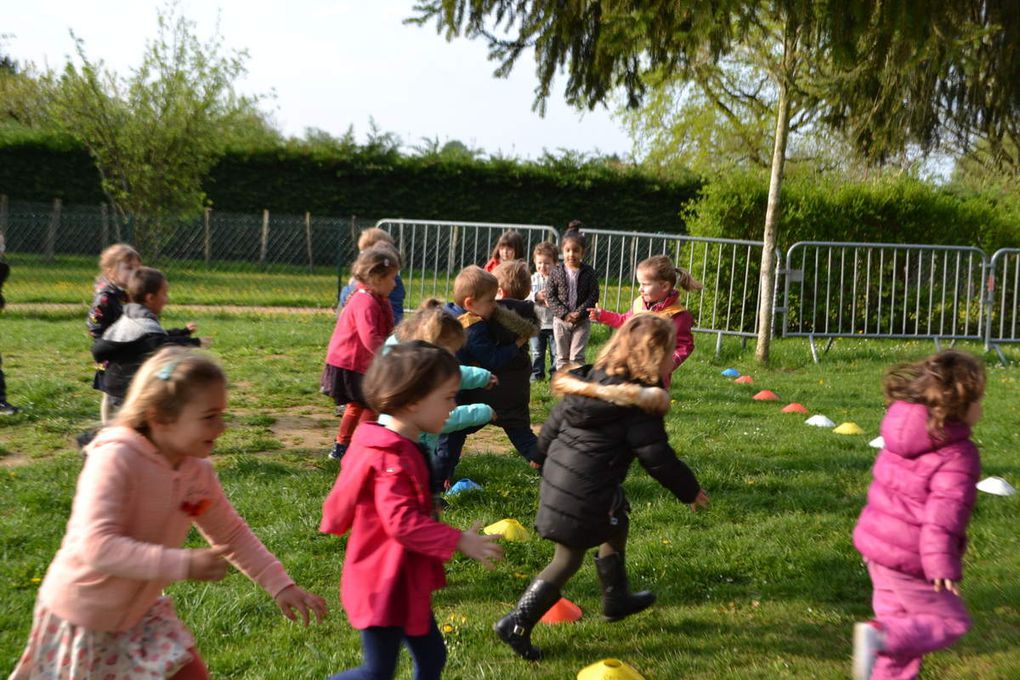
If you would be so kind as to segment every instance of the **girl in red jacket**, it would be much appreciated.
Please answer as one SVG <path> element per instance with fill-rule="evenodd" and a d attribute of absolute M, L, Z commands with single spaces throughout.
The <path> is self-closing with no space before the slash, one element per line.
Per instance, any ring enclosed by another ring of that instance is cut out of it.
<path fill-rule="evenodd" d="M 687 291 L 703 290 L 703 284 L 698 281 L 686 270 L 675 266 L 669 258 L 662 254 L 644 259 L 637 268 L 640 297 L 635 299 L 630 310 L 622 314 L 602 309 L 598 304 L 588 310 L 590 319 L 616 328 L 621 327 L 625 321 L 635 314 L 650 312 L 670 320 L 676 329 L 676 346 L 672 356 L 672 370 L 665 380 L 665 386 L 669 387 L 671 375 L 689 356 L 694 351 L 694 341 L 692 332 L 693 316 L 679 301 L 680 293 L 678 288 Z"/>
<path fill-rule="evenodd" d="M 490 259 L 484 267 L 484 270 L 491 273 L 499 264 L 510 261 L 524 259 L 526 250 L 524 240 L 520 232 L 513 230 L 509 230 L 502 234 L 493 249 Z"/>
<path fill-rule="evenodd" d="M 951 350 L 936 354 L 920 363 L 897 366 L 886 375 L 883 388 L 889 405 L 881 426 L 884 445 L 874 465 L 866 505 L 853 532 L 854 545 L 864 558 L 873 586 L 874 620 L 856 625 L 854 632 L 854 680 L 909 680 L 917 677 L 924 654 L 951 646 L 972 625 L 959 591 L 967 528 L 976 498 L 976 486 L 981 472 L 978 449 L 970 439 L 971 429 L 979 420 L 986 379 L 982 362 L 965 353 Z"/>
<path fill-rule="evenodd" d="M 465 533 L 436 520 L 430 492 L 429 467 L 425 452 L 417 444 L 421 433 L 439 433 L 454 405 L 461 378 L 459 364 L 452 354 L 429 343 L 419 341 L 396 345 L 372 364 L 364 378 L 364 394 L 372 409 L 390 416 L 388 424 L 369 423 L 358 429 L 342 464 L 342 471 L 325 502 L 320 531 L 340 535 L 352 531 L 346 546 L 341 583 L 341 600 L 352 626 L 361 630 L 364 661 L 361 667 L 332 676 L 331 680 L 380 679 L 394 676 L 401 643 L 406 644 L 413 658 L 416 680 L 438 679 L 446 662 L 446 648 L 431 609 L 431 592 L 446 585 L 443 565 L 457 550 L 488 567 L 503 555 L 493 536 L 478 535 L 479 522 Z"/>
<path fill-rule="evenodd" d="M 355 287 L 337 320 L 329 345 L 322 380 L 323 391 L 333 397 L 337 405 L 347 404 L 337 432 L 335 442 L 329 454 L 330 458 L 338 460 L 343 456 L 358 425 L 375 417 L 365 400 L 362 390 L 363 377 L 376 354 L 394 328 L 393 312 L 388 297 L 396 285 L 396 278 L 399 271 L 399 255 L 392 247 L 381 243 L 360 252 L 352 271 Z"/>

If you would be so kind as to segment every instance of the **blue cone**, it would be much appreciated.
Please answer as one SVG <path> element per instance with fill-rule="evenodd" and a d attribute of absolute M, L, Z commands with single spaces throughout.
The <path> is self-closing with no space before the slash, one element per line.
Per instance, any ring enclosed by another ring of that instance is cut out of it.
<path fill-rule="evenodd" d="M 464 478 L 453 484 L 446 493 L 447 496 L 452 496 L 465 491 L 481 491 L 483 487 L 470 479 Z"/>
<path fill-rule="evenodd" d="M 740 377 L 740 372 L 733 368 L 725 368 L 720 374 L 727 377 Z"/>

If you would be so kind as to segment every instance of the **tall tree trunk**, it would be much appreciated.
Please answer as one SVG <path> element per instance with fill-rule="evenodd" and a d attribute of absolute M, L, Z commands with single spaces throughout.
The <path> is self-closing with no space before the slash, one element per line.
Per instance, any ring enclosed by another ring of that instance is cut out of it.
<path fill-rule="evenodd" d="M 771 172 L 763 240 L 763 248 L 760 277 L 760 297 L 758 313 L 758 330 L 756 350 L 756 360 L 763 364 L 768 362 L 772 332 L 773 301 L 776 237 L 776 228 L 779 216 L 780 204 L 780 194 L 783 176 L 790 118 L 790 100 L 786 72 L 779 79 L 779 96 L 774 149 L 772 159 Z M 784 63 L 789 57 L 790 45 L 786 44 L 785 48 Z"/>

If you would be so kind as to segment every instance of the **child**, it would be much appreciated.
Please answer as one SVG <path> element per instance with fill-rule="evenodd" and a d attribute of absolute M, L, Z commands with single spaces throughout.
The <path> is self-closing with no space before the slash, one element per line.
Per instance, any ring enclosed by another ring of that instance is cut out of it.
<path fill-rule="evenodd" d="M 542 654 L 530 641 L 530 632 L 542 615 L 559 600 L 561 589 L 579 568 L 589 547 L 600 546 L 594 563 L 603 590 L 603 617 L 612 622 L 648 608 L 655 600 L 653 592 L 630 593 L 624 561 L 630 508 L 621 485 L 635 456 L 654 478 L 693 510 L 708 505 L 708 497 L 687 465 L 677 459 L 669 444 L 663 418 L 670 405 L 669 394 L 659 386 L 670 368 L 675 334 L 670 322 L 652 315 L 641 315 L 628 320 L 612 337 L 594 364 L 572 372 L 558 371 L 552 382 L 553 392 L 565 398 L 554 407 L 539 436 L 539 450 L 544 459 L 539 506 L 535 526 L 540 535 L 556 544 L 553 559 L 524 592 L 515 608 L 493 625 L 498 637 L 525 659 L 536 660 Z"/>
<path fill-rule="evenodd" d="M 496 244 L 492 252 L 490 259 L 484 267 L 484 270 L 491 273 L 500 263 L 525 258 L 525 249 L 524 240 L 521 234 L 515 230 L 509 230 L 502 234 Z"/>
<path fill-rule="evenodd" d="M 130 302 L 124 306 L 122 316 L 104 332 L 103 336 L 93 342 L 92 353 L 96 362 L 106 362 L 107 366 L 101 388 L 107 396 L 107 417 L 112 416 L 122 404 L 132 379 L 144 361 L 159 348 L 166 344 L 200 346 L 204 341 L 190 337 L 194 325 L 187 328 L 164 330 L 159 321 L 159 317 L 168 300 L 168 283 L 161 271 L 147 267 L 140 267 L 132 272 L 126 288 Z"/>
<path fill-rule="evenodd" d="M 417 443 L 422 432 L 439 433 L 450 412 L 460 383 L 459 365 L 451 353 L 429 344 L 417 341 L 395 347 L 375 360 L 364 378 L 364 394 L 372 409 L 390 415 L 389 425 L 369 423 L 359 428 L 342 463 L 342 471 L 324 504 L 321 531 L 338 535 L 351 531 L 346 547 L 341 580 L 341 600 L 353 628 L 360 629 L 365 661 L 360 668 L 334 675 L 331 680 L 378 679 L 393 678 L 401 643 L 407 644 L 414 662 L 414 677 L 419 680 L 439 679 L 446 660 L 446 648 L 431 608 L 431 592 L 446 585 L 442 564 L 458 551 L 490 568 L 490 560 L 498 560 L 503 555 L 493 536 L 479 535 L 477 522 L 465 533 L 433 519 L 427 462 Z"/>
<path fill-rule="evenodd" d="M 94 296 L 86 322 L 88 331 L 93 340 L 101 338 L 107 329 L 119 319 L 123 311 L 123 306 L 129 302 L 127 288 L 132 272 L 142 266 L 141 257 L 135 249 L 125 243 L 119 243 L 110 246 L 103 250 L 99 259 L 100 274 L 96 278 L 94 285 Z M 101 422 L 105 424 L 111 415 L 108 395 L 103 389 L 103 383 L 105 366 L 100 365 L 97 369 L 93 381 L 93 388 L 99 390 L 104 394 L 101 403 Z"/>
<path fill-rule="evenodd" d="M 378 244 L 384 244 L 390 246 L 396 251 L 396 245 L 391 235 L 382 229 L 374 227 L 362 231 L 357 244 L 360 253 Z M 405 289 L 399 271 L 395 280 L 395 286 L 389 294 L 388 298 L 391 305 L 395 324 L 399 324 L 402 320 L 404 313 Z M 346 286 L 342 289 L 338 299 L 338 307 L 343 308 L 356 288 L 356 280 L 352 277 Z"/>
<path fill-rule="evenodd" d="M 462 364 L 482 367 L 497 375 L 520 357 L 520 349 L 537 326 L 498 304 L 496 300 L 499 284 L 496 277 L 476 266 L 468 266 L 458 274 L 454 282 L 454 302 L 445 305 L 445 311 L 460 322 L 465 329 L 467 338 L 465 345 L 456 355 Z M 438 493 L 450 482 L 467 436 L 481 428 L 475 427 L 441 435 L 433 462 L 433 492 Z M 536 442 L 530 440 L 523 433 L 520 440 L 510 439 L 520 454 L 532 463 L 536 457 Z M 484 395 L 460 395 L 461 404 L 481 400 L 492 404 Z M 507 430 L 507 434 L 520 432 L 519 423 Z M 495 406 L 498 421 L 503 425 L 499 406 Z M 527 428 L 532 440 L 535 435 Z"/>
<path fill-rule="evenodd" d="M 19 409 L 8 402 L 7 398 L 5 377 L 2 368 L 2 355 L 0 355 L 0 415 L 14 415 L 18 413 Z M 2 232 L 0 232 L 0 312 L 5 308 L 6 301 L 2 292 L 4 284 L 9 276 L 10 268 L 8 264 L 2 259 L 5 252 L 5 242 Z"/>
<path fill-rule="evenodd" d="M 558 254 L 554 244 L 547 241 L 541 241 L 534 247 L 533 256 L 535 271 L 531 278 L 531 292 L 527 299 L 535 302 L 535 310 L 540 322 L 540 330 L 538 335 L 530 340 L 533 363 L 531 378 L 536 381 L 545 379 L 545 355 L 548 347 L 549 359 L 549 371 L 550 377 L 555 369 L 556 352 L 553 337 L 553 324 L 554 316 L 547 303 L 545 290 L 551 270 L 557 263 Z"/>
<path fill-rule="evenodd" d="M 563 235 L 561 244 L 563 263 L 553 268 L 546 286 L 546 302 L 554 317 L 553 335 L 554 339 L 557 371 L 570 364 L 579 365 L 585 363 L 585 352 L 590 333 L 590 323 L 587 310 L 595 306 L 599 298 L 599 287 L 596 273 L 592 267 L 582 261 L 585 251 L 584 239 L 579 231 L 568 231 Z"/>
<path fill-rule="evenodd" d="M 423 341 L 433 344 L 452 353 L 459 351 L 464 345 L 466 337 L 465 332 L 459 321 L 443 311 L 442 302 L 433 297 L 422 303 L 414 314 L 398 326 L 394 334 L 387 339 L 385 348 L 390 349 L 400 343 Z M 467 403 L 456 406 L 450 413 L 440 432 L 448 433 L 467 428 L 480 427 L 493 420 L 495 413 L 492 407 L 483 403 Z M 460 390 L 491 389 L 499 382 L 491 372 L 479 367 L 460 365 Z M 423 432 L 418 442 L 425 450 L 431 465 L 439 440 L 440 433 Z M 385 426 L 392 421 L 388 414 L 380 414 L 378 423 Z"/>
<path fill-rule="evenodd" d="M 225 428 L 226 378 L 216 363 L 182 348 L 165 348 L 142 365 L 113 426 L 103 429 L 90 445 L 78 483 L 64 539 L 40 587 L 28 644 L 10 679 L 47 678 L 150 678 L 205 679 L 209 676 L 191 633 L 177 617 L 171 599 L 161 593 L 167 585 L 180 580 L 215 581 L 225 577 L 228 561 L 273 596 L 284 615 L 295 620 L 295 609 L 307 624 L 310 611 L 320 620 L 327 610 L 324 600 L 297 587 L 276 558 L 260 542 L 226 498 L 209 458 L 215 441 Z M 213 547 L 201 549 L 181 548 L 193 524 Z"/>
<path fill-rule="evenodd" d="M 972 428 L 980 418 L 986 378 L 981 362 L 963 351 L 942 351 L 917 364 L 896 366 L 885 377 L 883 386 L 888 408 L 880 428 L 885 444 L 877 458 L 865 505 L 853 533 L 854 544 L 865 560 L 873 586 L 874 620 L 854 626 L 854 679 L 916 679 L 924 654 L 948 647 L 969 630 L 971 622 L 957 586 L 962 577 L 962 557 L 967 541 L 967 527 L 975 501 L 981 465 L 978 450 L 970 438 Z"/>
<path fill-rule="evenodd" d="M 328 348 L 322 382 L 325 392 L 334 398 L 336 405 L 346 404 L 337 433 L 335 442 L 329 454 L 330 459 L 338 460 L 343 456 L 358 425 L 376 416 L 365 402 L 361 385 L 363 377 L 375 355 L 394 328 L 392 308 L 387 297 L 394 290 L 400 265 L 398 256 L 393 249 L 383 244 L 379 244 L 360 253 L 353 266 L 353 275 L 357 283 L 355 289 L 336 322 Z"/>
<path fill-rule="evenodd" d="M 692 332 L 693 316 L 679 301 L 678 287 L 686 291 L 703 290 L 703 285 L 684 269 L 675 267 L 670 259 L 662 254 L 648 258 L 639 263 L 637 269 L 640 297 L 635 299 L 630 310 L 621 314 L 602 309 L 597 304 L 588 311 L 590 320 L 618 328 L 628 319 L 635 314 L 650 312 L 671 320 L 676 330 L 676 345 L 673 355 L 673 368 L 665 383 L 668 389 L 672 373 L 687 359 L 694 349 L 694 341 Z"/>

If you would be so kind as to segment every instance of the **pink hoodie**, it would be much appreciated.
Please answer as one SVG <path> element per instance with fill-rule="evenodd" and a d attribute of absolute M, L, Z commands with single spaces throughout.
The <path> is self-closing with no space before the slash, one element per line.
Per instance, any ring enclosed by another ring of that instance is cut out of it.
<path fill-rule="evenodd" d="M 945 441 L 933 441 L 927 431 L 928 408 L 922 404 L 893 402 L 880 427 L 885 444 L 873 468 L 873 480 L 868 492 L 866 505 L 853 532 L 854 545 L 865 558 L 885 567 L 931 581 L 938 579 L 960 580 L 962 576 L 961 560 L 966 546 L 966 530 L 976 498 L 976 486 L 980 473 L 980 458 L 977 448 L 970 440 L 970 427 L 958 422 L 946 423 Z"/>
<path fill-rule="evenodd" d="M 187 579 L 190 552 L 181 547 L 193 523 L 211 544 L 230 546 L 229 561 L 273 596 L 293 583 L 278 560 L 261 543 L 226 498 L 210 461 L 187 457 L 175 471 L 148 439 L 129 427 L 105 428 L 88 448 L 86 462 L 79 477 L 65 536 L 39 590 L 40 603 L 63 620 L 97 631 L 125 631 L 137 623 L 170 582 Z"/>

